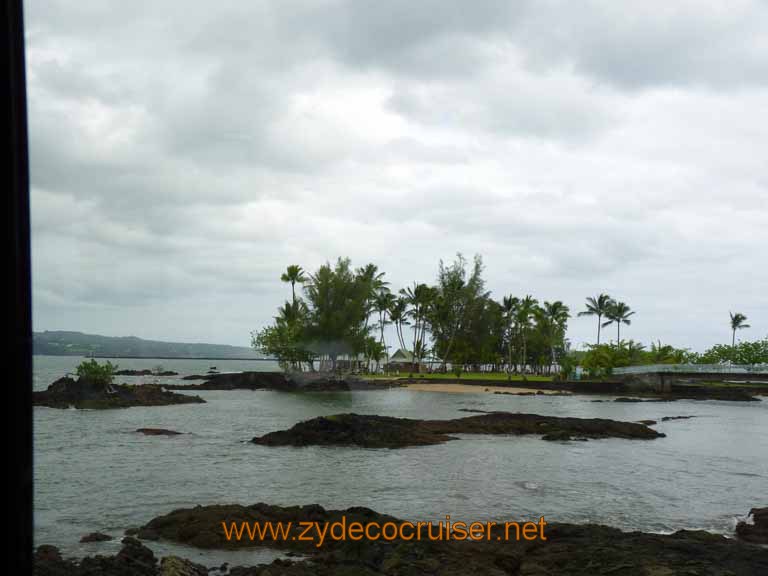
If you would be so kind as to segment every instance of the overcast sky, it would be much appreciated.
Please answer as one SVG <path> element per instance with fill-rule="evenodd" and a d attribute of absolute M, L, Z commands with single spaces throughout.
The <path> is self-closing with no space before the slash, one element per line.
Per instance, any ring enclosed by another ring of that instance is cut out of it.
<path fill-rule="evenodd" d="M 357 266 L 375 262 L 395 288 L 435 279 L 439 259 L 481 253 L 493 296 L 532 294 L 540 300 L 562 299 L 576 313 L 587 296 L 606 291 L 638 311 L 621 335 L 648 343 L 653 339 L 698 350 L 730 340 L 728 311 L 746 313 L 752 328 L 738 335 L 752 340 L 768 335 L 768 1 L 716 3 L 667 1 L 628 2 L 389 0 L 158 2 L 28 0 L 26 4 L 28 86 L 31 153 L 35 330 L 65 329 L 157 339 L 249 345 L 251 331 L 268 323 L 291 289 L 278 280 L 287 263 L 311 269 L 345 254 Z M 595 320 L 574 317 L 568 333 L 575 346 L 595 338 Z"/>

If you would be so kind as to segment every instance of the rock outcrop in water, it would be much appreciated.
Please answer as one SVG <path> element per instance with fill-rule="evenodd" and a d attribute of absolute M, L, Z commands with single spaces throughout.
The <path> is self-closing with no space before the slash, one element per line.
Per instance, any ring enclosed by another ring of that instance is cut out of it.
<path fill-rule="evenodd" d="M 317 547 L 317 538 L 311 541 L 294 540 L 226 539 L 221 522 L 292 522 L 290 535 L 299 536 L 301 522 L 333 523 L 346 518 L 347 527 L 353 522 L 383 524 L 401 521 L 366 508 L 356 507 L 345 510 L 327 510 L 317 505 L 285 507 L 257 504 L 251 506 L 231 505 L 200 506 L 177 510 L 152 520 L 140 530 L 139 537 L 166 540 L 205 549 L 237 549 L 266 546 L 292 550 L 309 556 L 300 560 L 276 560 L 268 565 L 230 568 L 230 576 L 329 576 L 337 574 L 369 576 L 391 574 L 407 576 L 444 574 L 451 575 L 538 575 L 591 576 L 595 575 L 662 576 L 681 574 L 752 576 L 768 572 L 768 549 L 700 531 L 681 531 L 668 535 L 623 532 L 614 528 L 596 525 L 547 524 L 544 530 L 546 540 L 522 541 L 505 539 L 504 518 L 491 528 L 491 538 L 479 542 L 451 540 L 434 541 L 423 535 L 422 539 L 385 541 L 381 540 L 341 541 L 326 537 L 322 546 Z"/>
<path fill-rule="evenodd" d="M 93 532 L 82 536 L 79 543 L 84 543 L 111 541 L 113 537 L 103 533 L 97 532 Z"/>
<path fill-rule="evenodd" d="M 123 548 L 115 556 L 102 556 L 86 557 L 79 561 L 63 559 L 58 549 L 52 546 L 39 546 L 34 556 L 34 575 L 39 576 L 205 576 L 210 573 L 206 567 L 175 556 L 166 557 L 159 563 L 153 552 L 135 538 L 127 537 L 122 540 Z"/>
<path fill-rule="evenodd" d="M 164 387 L 174 390 L 273 390 L 289 392 L 347 391 L 352 390 L 382 389 L 381 385 L 362 380 L 349 377 L 337 378 L 321 374 L 289 374 L 281 372 L 243 372 L 239 373 L 228 373 L 204 376 L 198 375 L 192 375 L 182 378 L 186 380 L 206 379 L 201 384 L 171 384 Z"/>
<path fill-rule="evenodd" d="M 244 549 L 265 546 L 302 554 L 303 558 L 294 560 L 279 559 L 267 565 L 230 567 L 229 576 L 378 576 L 394 574 L 404 576 L 437 575 L 530 575 L 592 576 L 596 575 L 667 576 L 679 574 L 751 576 L 768 573 L 768 549 L 701 531 L 679 531 L 670 535 L 625 532 L 605 526 L 547 523 L 543 530 L 546 540 L 520 541 L 505 538 L 504 523 L 511 518 L 500 519 L 491 529 L 490 538 L 475 542 L 464 540 L 430 540 L 425 529 L 421 540 L 340 540 L 327 536 L 320 547 L 316 531 L 310 540 L 295 539 L 304 529 L 300 522 L 334 523 L 339 522 L 383 525 L 388 522 L 401 523 L 398 519 L 361 507 L 338 510 L 327 510 L 318 505 L 284 507 L 261 504 L 248 505 L 217 505 L 180 509 L 153 519 L 139 530 L 139 537 L 148 540 L 164 540 L 203 549 Z M 135 538 L 126 537 L 118 555 L 89 557 L 80 561 L 64 560 L 55 547 L 39 546 L 35 555 L 35 574 L 45 576 L 200 576 L 215 571 L 176 556 L 165 557 L 159 563 L 152 551 Z M 221 522 L 277 522 L 292 523 L 287 539 L 226 538 Z"/>
<path fill-rule="evenodd" d="M 455 439 L 451 434 L 495 434 L 518 435 L 533 434 L 542 435 L 543 440 L 562 440 L 611 437 L 633 439 L 652 439 L 666 436 L 642 424 L 602 419 L 565 418 L 527 414 L 500 412 L 490 412 L 479 415 L 450 420 L 420 420 L 373 415 L 342 414 L 316 418 L 299 423 L 287 430 L 273 432 L 252 439 L 253 443 L 267 446 L 352 445 L 370 448 L 394 448 L 438 444 Z"/>
<path fill-rule="evenodd" d="M 237 549 L 263 545 L 298 550 L 307 548 L 306 543 L 297 537 L 303 529 L 299 522 L 339 522 L 345 515 L 347 524 L 354 522 L 366 524 L 370 522 L 396 522 L 397 518 L 379 514 L 365 507 L 353 507 L 346 510 L 326 510 L 318 505 L 282 507 L 261 503 L 248 506 L 235 504 L 223 505 L 197 506 L 193 508 L 179 509 L 155 518 L 140 528 L 137 534 L 140 539 L 149 540 L 165 540 L 204 549 Z M 222 526 L 223 521 L 229 527 L 233 522 L 239 525 L 242 522 L 276 522 L 291 523 L 290 537 L 286 539 L 249 540 L 247 536 L 241 540 L 227 538 Z"/>
<path fill-rule="evenodd" d="M 174 371 L 155 371 L 147 369 L 136 370 L 130 369 L 117 370 L 119 371 L 114 372 L 114 375 L 119 376 L 175 376 L 179 374 Z"/>
<path fill-rule="evenodd" d="M 750 523 L 742 521 L 737 524 L 736 529 L 736 533 L 739 538 L 745 541 L 761 544 L 768 544 L 768 506 L 761 508 L 755 508 L 751 509 L 749 515 Z"/>
<path fill-rule="evenodd" d="M 149 385 L 106 384 L 81 377 L 76 380 L 69 377 L 59 378 L 44 391 L 33 392 L 33 405 L 65 409 L 71 407 L 83 409 L 99 409 L 122 408 L 136 406 L 158 406 L 195 403 L 205 403 L 201 397 L 175 393 L 164 390 L 161 385 Z"/>
<path fill-rule="evenodd" d="M 166 429 L 154 428 L 141 428 L 136 430 L 136 432 L 146 435 L 153 436 L 171 436 L 182 435 L 183 433 L 171 430 Z"/>

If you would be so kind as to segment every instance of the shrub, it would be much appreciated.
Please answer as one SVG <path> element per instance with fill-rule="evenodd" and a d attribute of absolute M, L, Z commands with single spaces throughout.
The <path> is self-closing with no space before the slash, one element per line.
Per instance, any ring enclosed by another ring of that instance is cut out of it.
<path fill-rule="evenodd" d="M 745 341 L 741 342 L 734 346 L 726 345 L 716 345 L 696 357 L 695 362 L 703 364 L 714 364 L 731 363 L 743 365 L 768 363 L 768 338 L 753 342 Z"/>
<path fill-rule="evenodd" d="M 79 377 L 101 384 L 108 385 L 112 383 L 117 366 L 108 361 L 103 365 L 99 364 L 95 359 L 81 362 L 77 367 L 76 372 Z"/>

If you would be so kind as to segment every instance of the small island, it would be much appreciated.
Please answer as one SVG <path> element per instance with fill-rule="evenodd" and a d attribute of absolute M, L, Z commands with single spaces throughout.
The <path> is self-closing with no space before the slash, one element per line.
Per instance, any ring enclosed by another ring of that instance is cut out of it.
<path fill-rule="evenodd" d="M 450 420 L 420 420 L 373 415 L 341 414 L 316 418 L 299 423 L 287 430 L 273 432 L 252 439 L 252 443 L 268 446 L 301 446 L 318 445 L 357 446 L 369 448 L 396 448 L 440 444 L 457 438 L 450 434 L 541 435 L 543 440 L 554 441 L 581 440 L 603 438 L 652 439 L 666 436 L 643 424 L 602 419 L 566 418 L 528 414 L 501 412 L 492 412 Z"/>
<path fill-rule="evenodd" d="M 67 376 L 60 378 L 54 382 L 44 391 L 33 392 L 33 406 L 43 406 L 62 409 L 73 407 L 77 409 L 101 409 L 124 408 L 136 406 L 160 406 L 182 404 L 205 403 L 201 397 L 176 393 L 165 390 L 162 385 L 150 384 L 140 385 L 114 384 L 113 379 L 116 367 L 108 362 L 104 365 L 100 365 L 94 359 L 80 364 L 77 369 L 77 379 Z"/>

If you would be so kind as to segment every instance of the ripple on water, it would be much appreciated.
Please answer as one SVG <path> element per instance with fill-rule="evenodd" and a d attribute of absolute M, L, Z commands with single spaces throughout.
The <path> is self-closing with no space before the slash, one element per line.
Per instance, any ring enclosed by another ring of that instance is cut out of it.
<path fill-rule="evenodd" d="M 91 554 L 95 547 L 78 544 L 82 534 L 106 528 L 114 535 L 177 508 L 212 503 L 252 503 L 260 501 L 283 505 L 318 503 L 329 508 L 364 506 L 407 519 L 438 520 L 449 514 L 454 518 L 502 520 L 542 516 L 553 522 L 597 522 L 629 530 L 664 531 L 701 527 L 718 532 L 733 533 L 734 518 L 768 499 L 768 460 L 755 455 L 768 453 L 768 403 L 691 402 L 622 404 L 590 402 L 590 397 L 552 397 L 423 393 L 396 389 L 377 392 L 296 395 L 264 391 L 201 392 L 208 404 L 102 411 L 75 411 L 35 408 L 35 542 L 59 545 L 66 554 Z M 466 409 L 505 410 L 560 416 L 598 417 L 632 421 L 678 415 L 707 415 L 701 418 L 664 423 L 665 438 L 649 441 L 611 439 L 577 443 L 544 442 L 535 437 L 466 436 L 441 445 L 394 450 L 327 447 L 273 448 L 252 445 L 248 439 L 314 417 L 343 411 L 417 418 L 456 418 Z M 35 386 L 40 389 L 74 367 L 80 359 L 35 357 Z M 186 375 L 201 370 L 193 361 L 120 361 L 121 368 L 140 369 L 158 364 Z M 256 556 L 236 561 L 220 559 L 231 553 L 206 553 L 185 549 L 183 555 L 209 565 L 254 563 Z M 160 427 L 187 433 L 170 439 L 133 433 L 140 427 Z M 264 562 L 271 561 L 273 551 L 259 550 Z M 164 552 L 165 543 L 152 544 L 156 551 Z M 108 551 L 115 543 L 100 544 Z"/>

